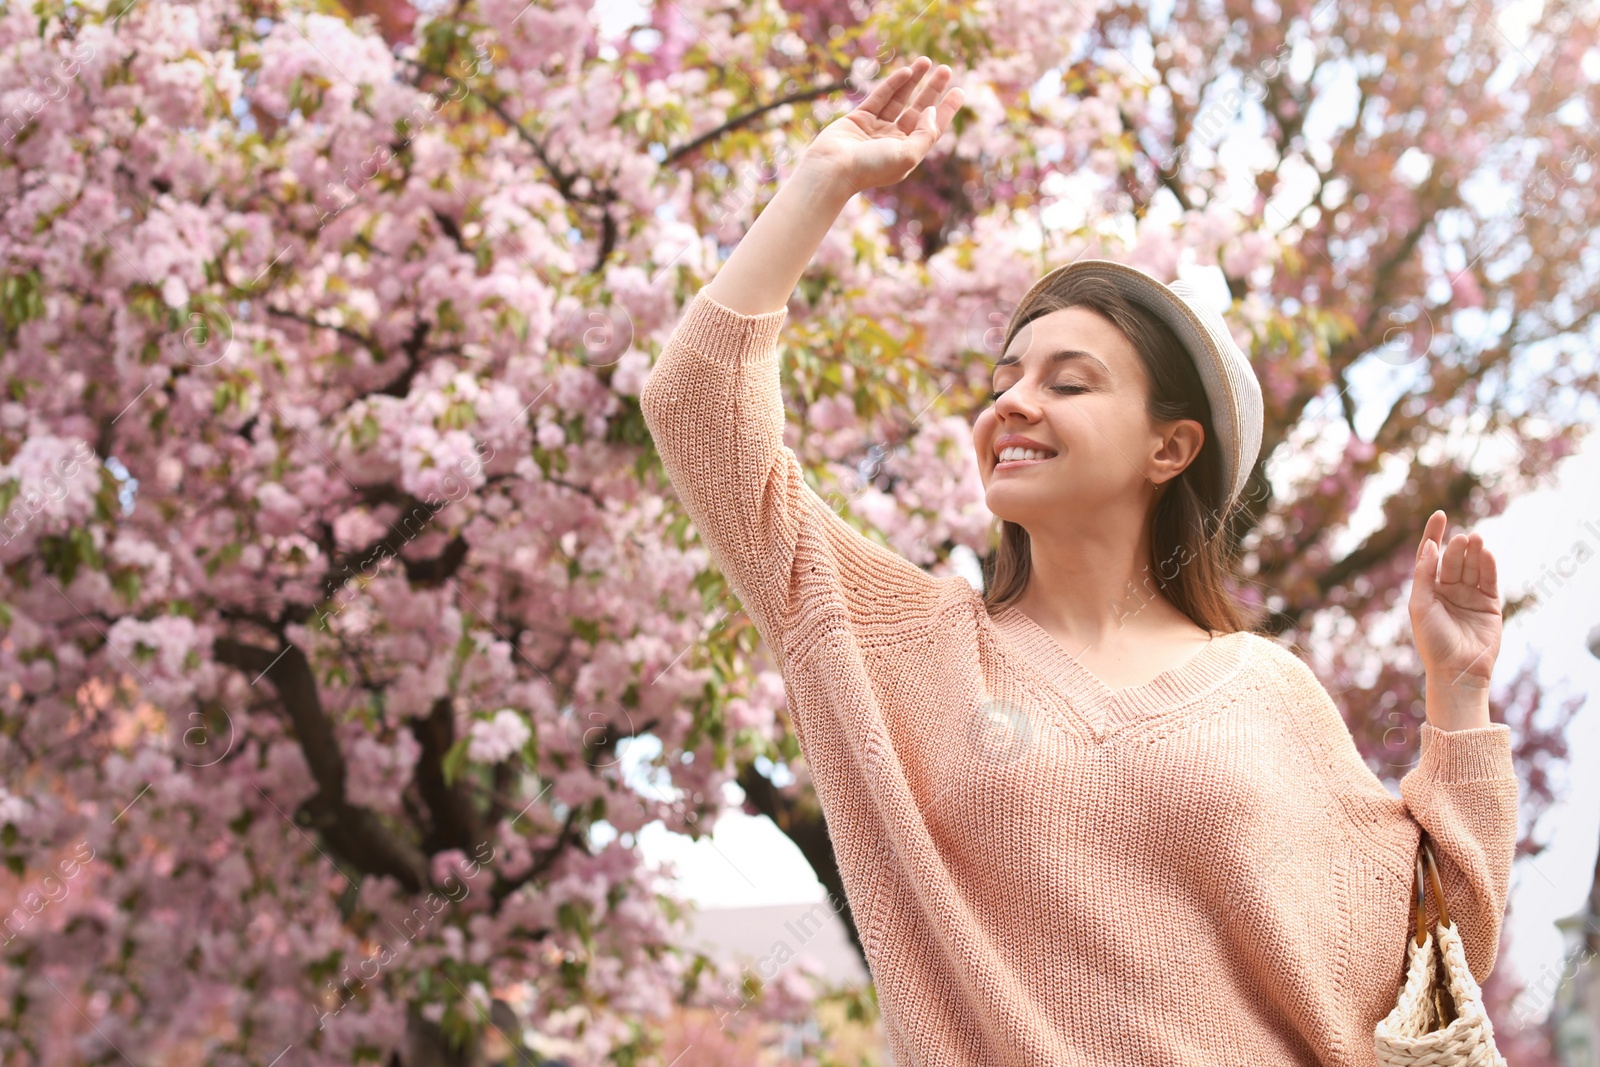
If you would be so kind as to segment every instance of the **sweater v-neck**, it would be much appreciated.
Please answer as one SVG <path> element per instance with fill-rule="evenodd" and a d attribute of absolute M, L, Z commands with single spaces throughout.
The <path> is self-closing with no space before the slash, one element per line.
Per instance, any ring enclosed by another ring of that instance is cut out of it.
<path fill-rule="evenodd" d="M 1236 674 L 1247 656 L 1246 631 L 1216 635 L 1187 661 L 1163 671 L 1146 683 L 1112 690 L 1021 609 L 1012 604 L 988 616 L 1003 639 L 1060 697 L 1067 711 L 1099 742 L 1122 725 L 1165 712 L 1197 699 Z"/>

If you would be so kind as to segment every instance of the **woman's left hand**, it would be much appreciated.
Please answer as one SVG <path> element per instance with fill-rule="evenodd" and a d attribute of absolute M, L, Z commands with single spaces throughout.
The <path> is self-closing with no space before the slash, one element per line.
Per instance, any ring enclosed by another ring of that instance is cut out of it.
<path fill-rule="evenodd" d="M 1487 690 L 1500 645 L 1503 621 L 1495 560 L 1478 533 L 1456 534 L 1447 545 L 1441 543 L 1447 522 L 1445 512 L 1437 510 L 1427 520 L 1414 571 L 1409 610 L 1415 642 L 1427 676 L 1428 688 L 1446 692 Z"/>

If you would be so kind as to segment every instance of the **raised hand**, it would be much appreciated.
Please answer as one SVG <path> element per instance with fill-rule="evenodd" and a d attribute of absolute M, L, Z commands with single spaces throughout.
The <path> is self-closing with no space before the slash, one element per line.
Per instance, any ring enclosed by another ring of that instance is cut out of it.
<path fill-rule="evenodd" d="M 1414 637 L 1427 677 L 1427 689 L 1453 702 L 1487 694 L 1492 669 L 1499 650 L 1503 623 L 1495 560 L 1478 533 L 1457 534 L 1445 545 L 1441 543 L 1447 520 L 1444 511 L 1435 511 L 1427 521 L 1416 561 L 1409 608 Z"/>
<path fill-rule="evenodd" d="M 924 80 L 932 63 L 928 56 L 917 56 L 909 66 L 902 66 L 883 78 L 855 109 L 826 126 L 805 151 L 805 161 L 822 164 L 833 170 L 856 191 L 896 184 L 916 168 L 960 108 L 965 93 L 958 87 L 949 88 L 952 70 L 942 63 Z"/>

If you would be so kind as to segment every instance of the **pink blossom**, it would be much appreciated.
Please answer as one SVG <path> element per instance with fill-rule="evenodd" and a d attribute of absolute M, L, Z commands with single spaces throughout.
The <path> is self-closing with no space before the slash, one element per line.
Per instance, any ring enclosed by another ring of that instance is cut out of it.
<path fill-rule="evenodd" d="M 1451 276 L 1452 299 L 1457 306 L 1468 308 L 1480 308 L 1484 306 L 1484 296 L 1474 275 L 1469 271 L 1463 271 Z"/>
<path fill-rule="evenodd" d="M 531 731 L 523 718 L 514 709 L 504 708 L 496 712 L 491 719 L 480 719 L 473 722 L 470 733 L 471 741 L 468 748 L 468 756 L 477 762 L 497 763 L 515 753 L 531 736 Z"/>

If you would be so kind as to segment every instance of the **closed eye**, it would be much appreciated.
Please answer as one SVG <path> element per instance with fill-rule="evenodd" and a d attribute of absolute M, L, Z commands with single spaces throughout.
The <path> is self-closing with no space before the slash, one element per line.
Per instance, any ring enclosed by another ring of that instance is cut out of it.
<path fill-rule="evenodd" d="M 1082 393 L 1089 391 L 1087 387 L 1076 385 L 1060 385 L 1052 388 L 1054 392 L 1071 394 Z M 992 402 L 998 399 L 1002 394 L 1004 390 L 992 391 L 989 394 L 989 400 Z"/>

